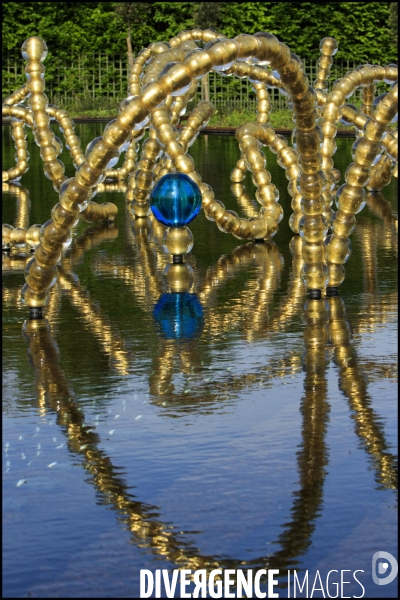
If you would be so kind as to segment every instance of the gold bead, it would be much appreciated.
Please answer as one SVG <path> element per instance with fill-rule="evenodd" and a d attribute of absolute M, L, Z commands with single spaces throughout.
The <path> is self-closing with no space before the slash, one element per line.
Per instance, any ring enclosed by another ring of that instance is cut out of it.
<path fill-rule="evenodd" d="M 270 63 L 271 69 L 276 69 L 281 74 L 283 71 L 283 67 L 285 67 L 291 58 L 291 53 L 290 49 L 287 45 L 283 43 L 279 43 L 279 51 L 278 55 L 273 58 Z"/>
<path fill-rule="evenodd" d="M 45 162 L 49 162 L 55 159 L 56 158 L 56 154 L 55 150 L 53 146 L 47 146 L 40 149 L 40 155 L 43 161 Z"/>
<path fill-rule="evenodd" d="M 216 33 L 217 32 L 212 29 L 207 29 L 202 31 L 202 38 L 203 42 L 207 43 L 212 40 L 218 37 L 219 37 L 220 34 Z"/>
<path fill-rule="evenodd" d="M 94 186 L 101 182 L 102 176 L 101 171 L 93 168 L 89 166 L 87 162 L 84 163 L 77 169 L 75 177 L 78 184 L 83 187 L 89 188 Z"/>
<path fill-rule="evenodd" d="M 130 133 L 131 133 L 129 129 L 125 128 L 121 122 L 120 118 L 120 114 L 117 119 L 109 122 L 106 126 L 103 132 L 103 138 L 105 143 L 109 146 L 114 146 L 118 149 L 129 137 Z"/>
<path fill-rule="evenodd" d="M 235 168 L 231 171 L 230 180 L 235 183 L 239 183 L 243 181 L 245 177 L 245 173 L 241 170 L 237 168 Z"/>
<path fill-rule="evenodd" d="M 295 139 L 296 149 L 301 155 L 306 157 L 313 156 L 318 153 L 321 140 L 321 131 L 316 128 L 311 131 L 303 132 L 296 129 L 293 133 L 293 138 L 291 139 Z"/>
<path fill-rule="evenodd" d="M 57 159 L 45 163 L 44 168 L 45 175 L 50 179 L 56 181 L 60 180 L 64 176 L 65 167 L 63 163 Z"/>
<path fill-rule="evenodd" d="M 205 50 L 209 55 L 214 67 L 221 67 L 230 63 L 236 60 L 239 52 L 239 47 L 238 43 L 234 40 L 227 39 L 222 41 L 210 42 L 214 45 L 210 46 L 206 46 Z"/>
<path fill-rule="evenodd" d="M 315 110 L 311 112 L 306 114 L 296 114 L 296 118 L 295 122 L 296 124 L 296 128 L 305 132 L 314 129 L 317 117 L 316 111 Z"/>
<path fill-rule="evenodd" d="M 319 263 L 324 261 L 325 257 L 325 246 L 323 242 L 319 242 L 312 244 L 304 242 L 302 248 L 302 255 L 304 260 L 308 263 Z"/>
<path fill-rule="evenodd" d="M 331 174 L 335 172 L 339 173 L 339 178 L 334 180 L 337 182 L 340 182 L 341 174 L 335 169 L 333 169 L 334 164 L 333 159 L 329 156 L 325 155 L 321 157 L 321 170 L 330 172 Z"/>
<path fill-rule="evenodd" d="M 248 220 L 240 219 L 240 225 L 237 231 L 233 234 L 235 238 L 240 239 L 248 239 L 252 237 L 252 232 L 250 223 Z"/>
<path fill-rule="evenodd" d="M 37 126 L 36 133 L 36 139 L 40 146 L 43 147 L 47 146 L 52 147 L 52 134 L 48 127 L 48 123 L 49 123 L 47 115 L 43 112 L 44 126 L 42 127 Z M 39 115 L 37 119 L 37 124 L 39 121 Z"/>
<path fill-rule="evenodd" d="M 354 187 L 361 187 L 365 186 L 369 178 L 371 170 L 369 166 L 363 166 L 356 163 L 352 163 L 347 169 L 345 175 L 346 182 L 350 185 Z"/>
<path fill-rule="evenodd" d="M 149 111 L 157 107 L 165 98 L 167 94 L 161 84 L 157 82 L 158 83 L 151 83 L 144 87 L 141 91 L 141 101 Z"/>
<path fill-rule="evenodd" d="M 33 248 L 35 248 L 40 242 L 40 233 L 41 225 L 33 225 L 27 230 L 26 235 L 26 240 L 27 244 Z"/>
<path fill-rule="evenodd" d="M 217 225 L 220 230 L 226 233 L 234 233 L 239 230 L 240 226 L 240 219 L 235 211 L 226 210 L 222 217 L 218 221 L 216 220 Z"/>
<path fill-rule="evenodd" d="M 45 87 L 44 81 L 40 79 L 32 79 L 29 83 L 29 88 L 32 94 L 33 93 L 39 93 L 44 91 Z"/>
<path fill-rule="evenodd" d="M 292 164 L 292 165 L 286 168 L 285 175 L 288 180 L 295 180 L 299 177 L 300 173 L 300 169 L 298 164 Z"/>
<path fill-rule="evenodd" d="M 297 235 L 296 235 L 294 236 L 293 236 L 290 242 L 289 247 L 294 260 L 299 258 L 302 262 L 302 248 L 304 244 L 304 243 L 301 237 Z"/>
<path fill-rule="evenodd" d="M 391 170 L 392 162 L 390 158 L 386 156 L 383 160 L 376 164 L 371 170 L 371 174 L 367 185 L 367 189 L 371 191 L 380 191 L 384 187 L 390 183 L 392 174 Z"/>
<path fill-rule="evenodd" d="M 371 85 L 373 82 L 375 73 L 373 67 L 370 65 L 366 65 L 362 66 L 357 69 L 361 76 L 363 85 Z"/>
<path fill-rule="evenodd" d="M 308 289 L 321 289 L 325 288 L 328 282 L 329 278 L 329 271 L 327 266 L 321 262 L 317 263 L 306 263 L 303 265 L 301 275 L 304 283 Z"/>
<path fill-rule="evenodd" d="M 360 165 L 368 167 L 371 166 L 372 163 L 379 151 L 379 143 L 374 143 L 364 138 L 360 138 L 362 139 L 357 140 L 353 146 L 353 160 Z"/>
<path fill-rule="evenodd" d="M 107 165 L 110 160 L 116 156 L 116 150 L 115 146 L 111 146 L 105 142 L 104 138 L 99 138 L 97 142 L 92 146 L 89 153 L 87 153 L 86 159 L 89 166 L 97 170 L 103 170 Z"/>
<path fill-rule="evenodd" d="M 198 78 L 203 76 L 207 74 L 212 69 L 213 65 L 212 59 L 208 53 L 209 52 L 202 51 L 196 52 L 185 58 L 184 63 L 189 71 L 192 77 Z"/>
<path fill-rule="evenodd" d="M 117 208 L 114 204 L 110 203 L 104 203 L 100 205 L 92 202 L 82 211 L 81 215 L 84 220 L 88 222 L 92 222 L 107 221 L 105 222 L 113 221 L 118 212 Z"/>
<path fill-rule="evenodd" d="M 328 285 L 333 287 L 337 287 L 342 284 L 345 278 L 345 273 L 344 268 L 342 264 L 328 264 L 329 272 L 329 280 Z"/>
<path fill-rule="evenodd" d="M 79 184 L 76 178 L 74 177 L 65 182 L 65 187 L 63 186 L 60 193 L 60 204 L 68 211 L 72 212 L 75 208 L 86 201 L 88 194 L 88 190 L 81 186 Z"/>
<path fill-rule="evenodd" d="M 365 199 L 365 192 L 362 188 L 354 187 L 348 184 L 343 184 L 339 189 L 336 196 L 336 204 L 339 210 L 347 214 L 357 214 L 364 208 L 366 200 Z"/>
<path fill-rule="evenodd" d="M 191 30 L 191 36 L 192 40 L 199 41 L 203 40 L 202 39 L 202 33 L 203 33 L 201 28 L 195 28 Z"/>
<path fill-rule="evenodd" d="M 296 194 L 293 198 L 291 203 L 291 207 L 293 211 L 302 211 L 301 204 L 303 199 L 301 195 L 302 194 Z"/>
<path fill-rule="evenodd" d="M 270 63 L 280 55 L 281 49 L 281 45 L 277 38 L 273 34 L 265 33 L 261 33 L 253 36 L 257 42 L 257 47 L 256 47 L 254 55 L 258 60 L 263 61 Z"/>
<path fill-rule="evenodd" d="M 136 187 L 142 190 L 151 190 L 154 185 L 155 176 L 153 172 L 145 171 L 139 168 L 135 173 Z"/>
<path fill-rule="evenodd" d="M 256 147 L 249 147 L 245 153 L 245 163 L 247 160 L 248 166 L 251 170 L 255 172 L 259 171 L 264 170 L 266 163 L 266 159 L 264 154 Z"/>
<path fill-rule="evenodd" d="M 249 220 L 250 229 L 250 233 L 248 237 L 254 239 L 263 239 L 272 234 L 271 229 L 272 229 L 274 234 L 277 228 L 277 222 L 269 217 L 264 218 Z"/>
<path fill-rule="evenodd" d="M 256 52 L 258 48 L 258 40 L 251 35 L 245 34 L 241 34 L 234 38 L 238 45 L 239 50 L 238 54 L 238 58 L 247 58 L 253 56 Z"/>
<path fill-rule="evenodd" d="M 138 164 L 138 168 L 142 169 L 143 171 L 154 172 L 154 160 L 143 157 L 142 157 L 139 163 Z"/>
<path fill-rule="evenodd" d="M 257 118 L 257 123 L 264 124 L 268 123 L 270 119 L 269 116 L 269 114 L 258 111 Z"/>
<path fill-rule="evenodd" d="M 28 263 L 25 270 L 25 279 L 28 286 L 36 292 L 42 292 L 45 290 L 49 289 L 57 282 L 58 270 L 56 266 L 47 267 L 43 267 L 38 264 L 34 257 Z"/>
<path fill-rule="evenodd" d="M 200 187 L 202 183 L 201 177 L 199 173 L 195 171 L 192 171 L 187 173 L 188 177 L 194 181 L 199 188 L 201 188 Z M 189 158 L 191 158 L 190 156 Z"/>
<path fill-rule="evenodd" d="M 257 190 L 256 194 L 256 198 L 258 202 L 262 205 L 276 204 L 279 199 L 279 193 L 276 187 L 272 184 L 265 184 Z M 269 179 L 270 181 L 270 176 Z"/>
<path fill-rule="evenodd" d="M 327 237 L 325 241 L 326 251 L 326 262 L 333 264 L 344 264 L 349 258 L 351 254 L 352 249 L 350 240 L 347 238 L 340 237 L 335 234 L 331 234 L 331 235 Z"/>
<path fill-rule="evenodd" d="M 15 246 L 14 245 L 18 247 L 24 245 L 26 242 L 26 229 L 22 227 L 17 227 L 10 231 L 10 242 L 11 246 Z"/>
<path fill-rule="evenodd" d="M 59 228 L 67 229 L 72 227 L 77 224 L 79 216 L 79 211 L 77 207 L 73 210 L 67 210 L 59 203 L 54 206 L 52 210 L 51 215 L 54 222 Z"/>
<path fill-rule="evenodd" d="M 306 156 L 302 155 L 299 159 L 299 162 L 301 162 L 301 169 L 303 173 L 307 175 L 311 175 L 316 173 L 320 171 L 322 167 L 322 160 L 320 154 L 315 154 L 311 156 Z"/>
<path fill-rule="evenodd" d="M 311 216 L 320 215 L 323 213 L 324 205 L 323 198 L 324 197 L 320 196 L 312 199 L 308 199 L 301 197 L 300 205 L 302 211 L 304 215 Z"/>
<path fill-rule="evenodd" d="M 161 42 L 156 42 L 152 44 L 151 43 L 150 49 L 152 57 L 153 56 L 157 55 L 169 50 L 170 49 L 170 45 L 168 43 L 159 41 Z"/>
<path fill-rule="evenodd" d="M 46 43 L 40 38 L 36 36 L 33 36 L 24 41 L 21 49 L 23 57 L 27 60 L 34 61 L 42 61 L 46 57 L 48 49 Z"/>
<path fill-rule="evenodd" d="M 194 163 L 193 159 L 190 155 L 186 155 L 182 154 L 183 155 L 178 155 L 174 160 L 174 164 L 177 170 L 178 171 L 187 174 L 191 173 L 194 169 Z"/>
<path fill-rule="evenodd" d="M 243 138 L 249 136 L 252 138 L 261 138 L 264 132 L 263 128 L 255 123 L 247 123 L 244 125 L 240 126 L 237 130 L 235 134 L 236 139 L 241 143 Z M 267 128 L 270 129 L 272 128 Z"/>
<path fill-rule="evenodd" d="M 386 125 L 377 121 L 373 118 L 369 118 L 364 127 L 364 138 L 372 142 L 380 142 L 381 139 L 386 128 Z"/>
<path fill-rule="evenodd" d="M 59 228 L 51 219 L 42 226 L 40 234 L 40 241 L 42 246 L 50 251 L 54 251 L 58 249 L 69 237 L 70 233 L 68 228 Z"/>
<path fill-rule="evenodd" d="M 320 50 L 322 54 L 329 56 L 335 55 L 338 48 L 338 43 L 335 38 L 331 37 L 326 37 L 321 40 L 320 45 Z"/>
<path fill-rule="evenodd" d="M 283 217 L 283 208 L 277 201 L 272 204 L 268 204 L 267 206 L 263 206 L 260 211 L 260 217 L 264 218 L 269 217 L 278 224 L 280 223 Z"/>
<path fill-rule="evenodd" d="M 216 220 L 216 221 L 221 218 L 225 211 L 225 207 L 224 206 L 221 202 L 217 200 L 213 200 L 207 205 L 205 204 L 203 205 L 206 213 L 206 217 L 210 220 Z"/>
<path fill-rule="evenodd" d="M 42 93 L 38 93 L 36 92 L 31 94 L 29 98 L 29 103 L 32 111 L 36 112 L 37 111 L 45 111 L 48 105 L 48 99 L 46 95 Z"/>
<path fill-rule="evenodd" d="M 313 94 L 311 88 L 308 88 L 306 92 L 302 96 L 293 98 L 293 109 L 296 115 L 296 122 L 299 115 L 304 115 L 313 114 L 316 106 L 316 102 L 315 91 Z"/>
<path fill-rule="evenodd" d="M 21 297 L 26 306 L 33 307 L 43 307 L 47 304 L 49 296 L 48 291 L 44 290 L 40 292 L 36 292 L 30 288 L 26 283 L 21 290 Z"/>
<path fill-rule="evenodd" d="M 180 63 L 182 64 L 177 64 L 169 68 L 168 72 L 157 81 L 164 89 L 168 95 L 178 92 L 184 88 L 191 83 L 191 75 L 189 70 L 184 63 Z"/>
<path fill-rule="evenodd" d="M 203 183 L 200 189 L 202 196 L 202 205 L 205 209 L 213 202 L 214 198 L 214 194 L 211 188 L 205 184 Z"/>
<path fill-rule="evenodd" d="M 60 243 L 57 247 L 49 249 L 45 248 L 42 244 L 38 244 L 40 245 L 36 248 L 35 254 L 35 258 L 37 263 L 42 266 L 45 267 L 56 265 L 60 258 L 62 250 L 62 246 Z"/>
<path fill-rule="evenodd" d="M 295 150 L 291 148 L 287 147 L 279 152 L 277 160 L 279 166 L 283 167 L 283 168 L 287 169 L 293 165 L 296 165 L 298 162 L 298 156 Z"/>
<path fill-rule="evenodd" d="M 331 122 L 335 122 L 338 121 L 341 117 L 341 110 L 337 104 L 333 103 L 327 102 L 323 110 L 323 119 Z"/>
<path fill-rule="evenodd" d="M 170 227 L 165 230 L 163 237 L 163 244 L 166 252 L 172 255 L 184 255 L 192 250 L 194 239 L 191 230 L 187 227 Z"/>
<path fill-rule="evenodd" d="M 14 227 L 8 224 L 3 224 L 2 227 L 2 248 L 5 249 L 9 248 L 10 246 L 11 233 L 14 229 Z"/>
<path fill-rule="evenodd" d="M 262 99 L 257 102 L 257 112 L 260 113 L 268 113 L 270 109 L 270 105 L 269 100 L 265 99 L 266 100 Z"/>
<path fill-rule="evenodd" d="M 243 155 L 248 149 L 253 148 L 259 148 L 260 144 L 258 140 L 254 137 L 250 135 L 246 135 L 246 136 L 240 138 L 239 143 L 239 147 Z"/>
<path fill-rule="evenodd" d="M 309 82 L 307 77 L 305 73 L 299 71 L 299 78 L 295 81 L 287 86 L 290 93 L 292 97 L 294 103 L 296 99 L 304 97 L 304 95 L 309 93 Z"/>
<path fill-rule="evenodd" d="M 300 182 L 299 189 L 304 198 L 310 200 L 317 199 L 320 197 L 322 189 L 321 179 L 319 173 L 309 174 L 307 175 L 301 172 L 300 178 Z"/>
<path fill-rule="evenodd" d="M 276 154 L 278 154 L 284 149 L 288 147 L 288 143 L 284 137 L 280 135 L 274 135 L 271 140 L 269 134 L 271 130 L 270 126 L 269 128 L 265 128 L 265 134 L 262 139 L 265 144 L 270 146 L 270 150 Z"/>
<path fill-rule="evenodd" d="M 326 103 L 329 104 L 334 104 L 337 106 L 341 106 L 344 104 L 346 97 L 344 93 L 341 90 L 334 88 L 330 94 L 328 95 Z"/>
<path fill-rule="evenodd" d="M 161 149 L 159 144 L 156 139 L 149 138 L 144 141 L 142 148 L 142 153 L 143 157 L 148 158 L 152 160 L 155 160 L 159 156 Z"/>
<path fill-rule="evenodd" d="M 373 114 L 374 120 L 387 124 L 395 117 L 398 111 L 398 97 L 397 85 L 395 85 L 387 95 L 380 101 L 375 110 Z"/>
<path fill-rule="evenodd" d="M 317 243 L 323 240 L 326 234 L 327 229 L 327 225 L 326 221 L 322 215 L 315 215 L 313 216 L 303 216 L 300 221 L 299 226 L 299 231 L 301 236 L 306 242 L 311 243 Z"/>

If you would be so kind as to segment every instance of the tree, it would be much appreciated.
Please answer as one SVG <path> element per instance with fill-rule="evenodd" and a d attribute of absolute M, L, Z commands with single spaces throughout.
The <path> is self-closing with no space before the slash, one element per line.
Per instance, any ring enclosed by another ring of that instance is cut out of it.
<path fill-rule="evenodd" d="M 198 27 L 202 29 L 217 29 L 220 24 L 220 11 L 222 2 L 200 2 L 194 13 L 194 21 L 195 27 Z M 208 74 L 202 78 L 202 82 L 203 96 L 206 101 L 209 101 L 209 79 Z"/>
<path fill-rule="evenodd" d="M 133 55 L 131 39 L 131 31 L 132 25 L 139 25 L 145 21 L 150 8 L 149 3 L 139 2 L 121 2 L 115 4 L 115 13 L 120 20 L 126 25 L 127 29 L 127 39 L 126 37 L 129 71 L 133 65 Z"/>
<path fill-rule="evenodd" d="M 398 40 L 398 2 L 392 2 L 389 6 L 389 18 L 388 20 L 389 28 L 391 32 L 393 41 L 395 48 L 397 48 Z"/>
<path fill-rule="evenodd" d="M 204 29 L 210 29 L 208 28 L 217 29 L 221 25 L 220 14 L 221 6 L 222 2 L 199 2 L 194 14 L 194 18 L 195 26 Z"/>

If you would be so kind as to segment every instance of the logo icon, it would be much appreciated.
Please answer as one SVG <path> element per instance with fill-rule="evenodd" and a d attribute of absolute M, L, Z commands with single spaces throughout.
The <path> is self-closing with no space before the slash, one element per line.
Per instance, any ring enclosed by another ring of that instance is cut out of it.
<path fill-rule="evenodd" d="M 372 577 L 375 584 L 380 585 L 386 585 L 392 582 L 396 578 L 398 571 L 398 564 L 396 560 L 390 553 L 382 551 L 374 553 L 372 560 Z M 389 574 L 384 577 L 379 577 L 383 575 L 388 572 L 389 566 L 390 564 L 391 568 Z M 385 562 L 382 561 L 383 558 Z"/>

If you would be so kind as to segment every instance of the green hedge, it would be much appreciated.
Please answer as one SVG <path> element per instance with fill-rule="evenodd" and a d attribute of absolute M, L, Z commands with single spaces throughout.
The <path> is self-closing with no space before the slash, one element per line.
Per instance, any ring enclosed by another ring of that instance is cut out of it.
<path fill-rule="evenodd" d="M 241 33 L 272 32 L 302 58 L 319 58 L 319 41 L 326 36 L 334 36 L 339 42 L 338 60 L 348 59 L 363 63 L 385 64 L 396 60 L 397 49 L 393 34 L 393 5 L 398 3 L 380 2 L 220 2 L 217 27 L 220 31 L 230 37 Z M 18 50 L 23 42 L 30 35 L 38 35 L 44 38 L 52 55 L 64 60 L 75 54 L 105 52 L 111 55 L 126 54 L 126 29 L 115 15 L 115 2 L 6 2 L 2 4 L 3 20 L 2 50 Z M 137 23 L 132 24 L 132 42 L 134 53 L 156 40 L 166 40 L 182 30 L 191 28 L 201 5 L 207 3 L 189 2 L 153 2 L 149 3 L 135 3 L 145 8 Z"/>

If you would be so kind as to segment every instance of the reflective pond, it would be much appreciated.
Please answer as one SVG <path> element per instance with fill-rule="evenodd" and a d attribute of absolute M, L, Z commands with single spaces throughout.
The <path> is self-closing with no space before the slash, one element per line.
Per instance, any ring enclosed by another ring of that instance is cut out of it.
<path fill-rule="evenodd" d="M 187 295 L 168 294 L 162 272 L 170 260 L 161 247 L 164 227 L 153 220 L 139 228 L 126 209 L 124 194 L 113 184 L 95 199 L 114 202 L 120 210 L 114 225 L 89 225 L 81 220 L 59 266 L 59 278 L 51 293 L 45 321 L 34 328 L 20 299 L 27 257 L 3 255 L 3 595 L 9 597 L 134 597 L 140 594 L 140 570 L 173 569 L 278 569 L 276 593 L 288 597 L 288 570 L 296 570 L 301 583 L 308 571 L 309 593 L 297 591 L 297 597 L 397 597 L 397 581 L 377 586 L 372 579 L 372 556 L 380 550 L 397 557 L 397 179 L 380 193 L 370 194 L 351 237 L 353 249 L 339 297 L 309 302 L 299 275 L 302 262 L 298 236 L 289 231 L 290 201 L 285 174 L 267 149 L 267 167 L 278 190 L 285 215 L 275 237 L 267 243 L 244 243 L 221 231 L 201 213 L 190 225 L 195 244 L 188 258 L 195 278 Z M 246 217 L 258 210 L 250 177 L 245 181 L 246 193 L 231 189 L 229 174 L 240 154 L 234 137 L 200 136 L 190 150 L 197 170 L 227 207 Z M 29 136 L 30 168 L 18 185 L 10 185 L 3 195 L 3 223 L 45 223 L 58 200 L 50 181 L 44 177 L 38 148 Z M 344 173 L 351 160 L 351 139 L 340 139 L 334 165 Z M 9 127 L 3 127 L 3 169 L 12 167 L 14 154 Z M 76 125 L 83 147 L 104 129 L 100 125 Z M 61 156 L 71 177 L 74 171 L 67 151 Z M 262 577 L 261 591 L 269 589 Z"/>

